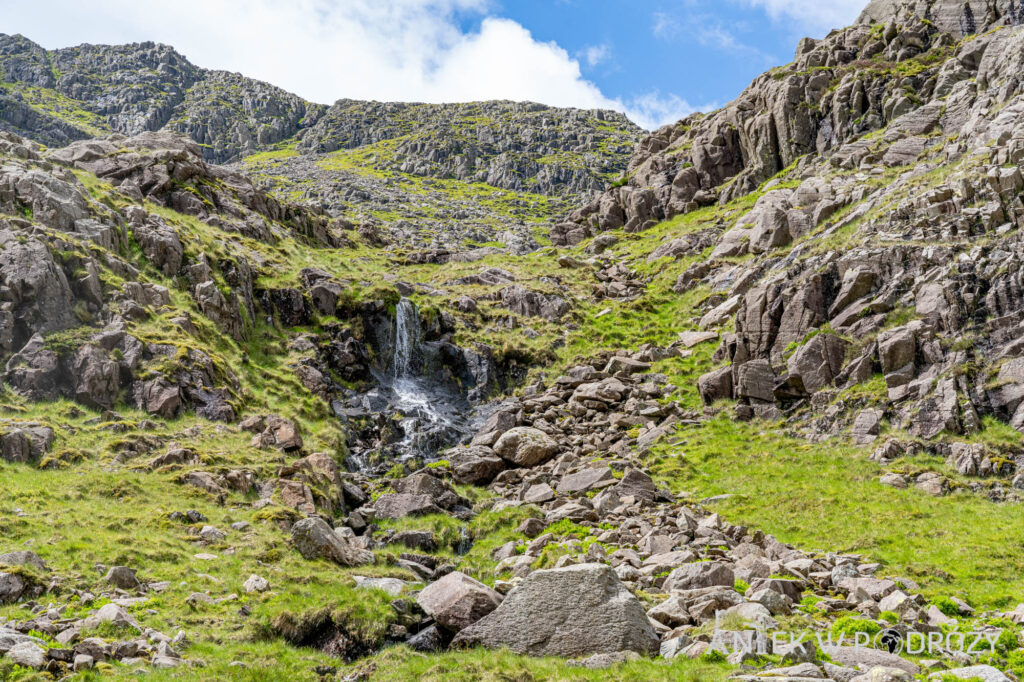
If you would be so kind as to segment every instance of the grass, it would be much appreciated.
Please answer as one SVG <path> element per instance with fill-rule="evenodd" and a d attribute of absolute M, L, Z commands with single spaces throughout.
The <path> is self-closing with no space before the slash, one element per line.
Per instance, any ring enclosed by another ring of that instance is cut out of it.
<path fill-rule="evenodd" d="M 424 655 L 399 647 L 384 652 L 370 660 L 353 667 L 353 671 L 369 673 L 372 679 L 391 680 L 418 680 L 422 682 L 476 682 L 593 681 L 614 680 L 642 682 L 662 680 L 676 682 L 712 682 L 726 679 L 730 666 L 689 659 L 681 655 L 671 661 L 655 660 L 644 660 L 619 664 L 605 670 L 592 670 L 569 666 L 565 661 L 549 658 L 534 658 L 516 655 L 507 651 L 472 650 L 438 655 Z"/>
<path fill-rule="evenodd" d="M 1015 505 L 993 503 L 968 491 L 937 499 L 915 489 L 899 490 L 878 483 L 882 468 L 866 458 L 870 450 L 833 441 L 815 444 L 786 434 L 775 424 L 735 422 L 723 413 L 699 426 L 682 428 L 675 437 L 654 447 L 651 463 L 658 477 L 677 491 L 686 491 L 698 498 L 727 494 L 733 495 L 710 506 L 732 522 L 759 528 L 804 549 L 859 553 L 884 565 L 883 573 L 909 577 L 922 585 L 925 596 L 958 596 L 977 606 L 1012 608 L 1024 597 L 1024 556 L 1021 552 L 1024 520 Z"/>

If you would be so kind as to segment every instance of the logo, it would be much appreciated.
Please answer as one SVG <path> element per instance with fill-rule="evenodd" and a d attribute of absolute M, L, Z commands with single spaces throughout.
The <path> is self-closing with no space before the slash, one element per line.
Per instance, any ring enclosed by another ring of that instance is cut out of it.
<path fill-rule="evenodd" d="M 884 629 L 875 636 L 874 643 L 876 649 L 888 651 L 891 654 L 897 655 L 901 653 L 904 647 L 903 637 L 900 632 L 894 629 Z"/>

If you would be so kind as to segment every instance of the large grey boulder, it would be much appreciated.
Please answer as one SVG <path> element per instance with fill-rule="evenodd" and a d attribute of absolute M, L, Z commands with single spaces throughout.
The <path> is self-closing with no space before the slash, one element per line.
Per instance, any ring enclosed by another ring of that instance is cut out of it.
<path fill-rule="evenodd" d="M 1009 682 L 1010 678 L 999 670 L 989 665 L 976 665 L 972 666 L 948 670 L 933 674 L 929 676 L 929 680 L 937 682 L 941 680 L 949 679 L 950 677 L 962 680 L 980 680 L 983 682 Z"/>
<path fill-rule="evenodd" d="M 47 567 L 44 561 L 34 552 L 21 550 L 0 554 L 0 565 L 15 566 L 30 566 L 39 571 L 46 571 Z"/>
<path fill-rule="evenodd" d="M 727 564 L 718 562 L 696 562 L 679 566 L 671 572 L 664 583 L 664 589 L 669 592 L 676 590 L 686 590 L 719 586 L 733 587 L 735 580 L 734 572 Z"/>
<path fill-rule="evenodd" d="M 453 646 L 483 646 L 489 648 L 506 647 L 519 654 L 569 657 L 625 651 L 653 654 L 659 650 L 659 639 L 649 621 L 640 602 L 621 582 L 610 566 L 599 564 L 582 564 L 556 569 L 535 571 L 507 595 L 501 605 L 490 614 L 460 632 L 453 642 Z"/>
<path fill-rule="evenodd" d="M 812 394 L 830 385 L 842 370 L 844 356 L 848 343 L 837 336 L 825 333 L 817 335 L 797 350 L 788 361 L 787 367 L 791 375 L 799 377 L 807 393 Z"/>
<path fill-rule="evenodd" d="M 4 655 L 14 647 L 20 644 L 27 643 L 31 643 L 42 644 L 41 640 L 21 633 L 15 630 L 6 627 L 0 626 L 0 656 Z"/>
<path fill-rule="evenodd" d="M 16 665 L 34 669 L 39 669 L 46 665 L 47 659 L 45 650 L 35 642 L 27 641 L 16 644 L 8 650 L 5 656 L 5 660 Z"/>
<path fill-rule="evenodd" d="M 889 652 L 866 647 L 840 646 L 825 646 L 821 650 L 830 657 L 832 662 L 847 667 L 869 669 L 875 667 L 895 668 L 906 672 L 912 675 L 920 674 L 920 668 L 915 664 Z"/>
<path fill-rule="evenodd" d="M 373 554 L 367 550 L 354 546 L 334 532 L 324 520 L 318 517 L 309 517 L 298 522 L 291 528 L 292 541 L 299 553 L 306 559 L 326 558 L 344 566 L 353 566 L 363 564 L 372 563 L 374 559 Z"/>
<path fill-rule="evenodd" d="M 489 447 L 479 446 L 470 446 L 470 447 L 453 451 L 448 456 L 454 482 L 461 484 L 487 485 L 505 468 L 504 460 L 496 456 Z"/>
<path fill-rule="evenodd" d="M 415 599 L 424 611 L 434 618 L 440 626 L 451 632 L 459 632 L 493 611 L 502 602 L 502 595 L 480 582 L 460 572 L 452 572 L 423 589 Z"/>
<path fill-rule="evenodd" d="M 54 438 L 54 434 L 51 428 L 33 424 L 19 424 L 15 427 L 0 432 L 0 459 L 11 462 L 27 462 L 37 460 L 49 450 Z"/>
<path fill-rule="evenodd" d="M 540 430 L 530 427 L 515 427 L 503 433 L 493 446 L 494 451 L 499 457 L 522 467 L 533 467 L 550 459 L 558 451 L 558 444 L 550 437 Z"/>
<path fill-rule="evenodd" d="M 442 509 L 434 503 L 434 498 L 428 495 L 405 493 L 389 493 L 380 496 L 373 505 L 377 518 L 386 519 L 397 519 L 409 516 L 444 513 Z"/>

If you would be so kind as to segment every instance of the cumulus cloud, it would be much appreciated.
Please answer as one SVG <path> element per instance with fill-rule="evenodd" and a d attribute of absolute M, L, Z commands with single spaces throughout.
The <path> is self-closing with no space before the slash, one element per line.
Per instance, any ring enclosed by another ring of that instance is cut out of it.
<path fill-rule="evenodd" d="M 798 22 L 802 30 L 812 33 L 818 33 L 852 24 L 866 4 L 865 0 L 739 0 L 740 4 L 764 9 L 773 19 L 788 18 Z"/>
<path fill-rule="evenodd" d="M 618 109 L 642 126 L 655 127 L 691 107 L 678 97 L 650 93 L 629 101 L 610 98 L 582 75 L 580 59 L 592 67 L 608 57 L 607 46 L 590 47 L 577 59 L 555 43 L 539 41 L 518 22 L 489 15 L 491 0 L 178 0 L 173 3 L 126 0 L 97 0 L 82 12 L 80 0 L 52 0 L 46 3 L 0 0 L 4 32 L 20 32 L 51 49 L 82 43 L 116 43 L 152 40 L 173 45 L 199 66 L 237 71 L 272 83 L 314 101 L 331 102 L 339 98 L 399 101 L 451 102 L 490 99 L 530 100 L 556 106 Z M 462 30 L 466 19 L 479 21 L 475 30 Z"/>

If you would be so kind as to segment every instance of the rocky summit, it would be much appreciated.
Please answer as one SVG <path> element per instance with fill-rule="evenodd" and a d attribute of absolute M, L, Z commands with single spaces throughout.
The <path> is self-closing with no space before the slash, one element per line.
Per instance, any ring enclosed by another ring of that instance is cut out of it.
<path fill-rule="evenodd" d="M 149 43 L 45 50 L 25 37 L 0 35 L 0 680 L 151 676 L 155 679 L 420 680 L 1018 680 L 1024 673 L 1024 584 L 1020 556 L 1024 491 L 1024 4 L 1009 1 L 872 0 L 852 26 L 797 44 L 793 62 L 761 74 L 730 104 L 644 134 L 621 114 L 509 102 L 435 105 L 346 101 L 317 105 L 262 82 L 194 66 L 171 47 Z"/>

